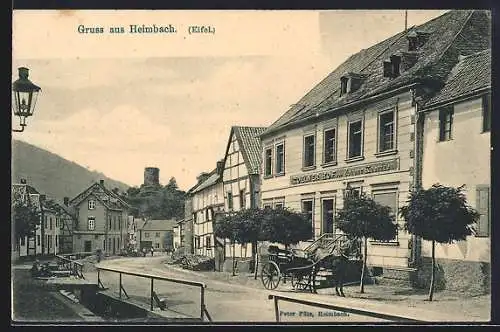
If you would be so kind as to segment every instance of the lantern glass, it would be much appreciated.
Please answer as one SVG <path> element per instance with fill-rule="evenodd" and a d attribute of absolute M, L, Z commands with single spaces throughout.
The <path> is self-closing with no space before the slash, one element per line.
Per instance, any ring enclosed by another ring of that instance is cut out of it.
<path fill-rule="evenodd" d="M 40 87 L 32 83 L 28 78 L 28 69 L 23 67 L 19 68 L 19 79 L 13 83 L 13 99 L 12 106 L 14 115 L 20 117 L 21 126 L 26 126 L 26 118 L 33 115 L 35 108 Z"/>

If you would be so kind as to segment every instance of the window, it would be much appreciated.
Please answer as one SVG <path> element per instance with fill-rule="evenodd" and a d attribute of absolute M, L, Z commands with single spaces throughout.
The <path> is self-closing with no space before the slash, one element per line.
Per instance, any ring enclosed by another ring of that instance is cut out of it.
<path fill-rule="evenodd" d="M 64 220 L 63 219 L 59 219 L 59 224 L 61 231 L 64 227 Z"/>
<path fill-rule="evenodd" d="M 58 244 L 58 237 L 56 234 L 55 239 L 55 245 L 57 248 Z"/>
<path fill-rule="evenodd" d="M 159 249 L 160 248 L 160 244 L 158 243 L 155 244 L 156 249 Z"/>
<path fill-rule="evenodd" d="M 208 236 L 205 238 L 206 242 L 205 244 L 207 249 L 210 249 L 211 247 L 211 238 L 212 237 Z"/>
<path fill-rule="evenodd" d="M 384 206 L 388 206 L 391 210 L 391 214 L 394 218 L 394 222 L 397 222 L 396 216 L 398 203 L 397 204 L 398 196 L 396 191 L 392 191 L 390 192 L 374 192 L 373 195 L 373 200 L 378 203 Z M 391 241 L 398 241 L 398 234 L 396 229 L 396 235 L 394 239 Z"/>
<path fill-rule="evenodd" d="M 322 202 L 322 233 L 333 233 L 335 232 L 334 225 L 334 199 L 323 199 Z"/>
<path fill-rule="evenodd" d="M 275 203 L 275 209 L 282 209 L 284 206 L 283 202 L 277 202 L 279 203 Z"/>
<path fill-rule="evenodd" d="M 483 132 L 490 132 L 491 130 L 491 95 L 489 94 L 482 97 L 482 109 L 483 121 L 482 128 Z"/>
<path fill-rule="evenodd" d="M 360 197 L 360 196 L 362 192 L 362 188 L 360 183 L 355 183 L 353 184 L 349 184 L 345 187 L 347 188 L 343 190 L 343 196 L 344 200 L 349 198 Z"/>
<path fill-rule="evenodd" d="M 111 215 L 109 215 L 108 218 L 108 225 L 109 223 L 108 228 L 110 230 L 112 226 Z"/>
<path fill-rule="evenodd" d="M 53 222 L 52 216 L 50 217 L 49 218 L 49 229 L 52 230 Z"/>
<path fill-rule="evenodd" d="M 271 176 L 272 174 L 272 150 L 273 149 L 269 148 L 265 150 L 265 166 L 264 175 L 267 176 Z"/>
<path fill-rule="evenodd" d="M 44 218 L 45 228 L 48 228 L 48 218 L 46 215 Z"/>
<path fill-rule="evenodd" d="M 392 77 L 396 77 L 400 75 L 400 69 L 401 57 L 394 55 L 390 57 L 392 70 Z"/>
<path fill-rule="evenodd" d="M 59 228 L 59 221 L 57 216 L 55 219 L 55 227 L 56 229 Z"/>
<path fill-rule="evenodd" d="M 20 240 L 21 240 L 21 244 L 19 245 L 24 246 L 25 246 L 25 238 L 23 235 Z"/>
<path fill-rule="evenodd" d="M 88 225 L 88 230 L 95 230 L 95 217 L 88 217 L 88 222 L 87 227 Z"/>
<path fill-rule="evenodd" d="M 348 77 L 341 77 L 341 88 L 340 92 L 341 96 L 347 94 L 348 90 Z"/>
<path fill-rule="evenodd" d="M 485 237 L 489 236 L 490 220 L 490 187 L 478 187 L 476 190 L 476 204 L 477 212 L 481 215 L 477 223 L 476 236 L 479 237 Z"/>
<path fill-rule="evenodd" d="M 276 174 L 281 175 L 285 173 L 285 160 L 284 147 L 284 143 L 279 143 L 281 144 L 276 145 Z"/>
<path fill-rule="evenodd" d="M 149 232 L 145 232 L 144 235 L 145 238 L 149 238 L 150 235 Z"/>
<path fill-rule="evenodd" d="M 231 210 L 233 209 L 233 196 L 231 192 L 229 192 L 227 193 L 228 205 L 228 209 Z"/>
<path fill-rule="evenodd" d="M 324 148 L 323 161 L 325 164 L 330 163 L 336 161 L 336 129 L 329 129 L 324 131 Z"/>
<path fill-rule="evenodd" d="M 269 203 L 263 205 L 264 209 L 271 209 L 272 207 L 273 206 Z"/>
<path fill-rule="evenodd" d="M 362 157 L 362 120 L 357 121 L 351 122 L 349 124 L 349 134 L 348 138 L 349 142 L 348 154 L 348 158 Z"/>
<path fill-rule="evenodd" d="M 195 239 L 195 247 L 197 248 L 201 248 L 201 245 L 200 238 L 198 235 Z"/>
<path fill-rule="evenodd" d="M 155 237 L 160 237 L 160 232 L 156 232 L 155 235 Z"/>
<path fill-rule="evenodd" d="M 37 246 L 40 246 L 41 238 L 41 236 L 39 235 L 37 235 Z"/>
<path fill-rule="evenodd" d="M 114 214 L 113 219 L 113 229 L 116 229 L 116 217 Z"/>
<path fill-rule="evenodd" d="M 118 215 L 118 227 L 121 231 L 122 227 L 122 222 L 121 215 Z"/>
<path fill-rule="evenodd" d="M 439 139 L 440 141 L 444 141 L 451 140 L 452 136 L 453 111 L 452 107 L 440 110 L 439 115 L 439 128 L 440 132 Z"/>
<path fill-rule="evenodd" d="M 245 190 L 240 190 L 239 194 L 240 204 L 240 209 L 244 209 L 245 207 Z"/>
<path fill-rule="evenodd" d="M 394 136 L 395 138 L 394 129 L 395 129 L 394 122 L 394 111 L 390 111 L 379 114 L 379 152 L 389 151 L 394 149 Z"/>
<path fill-rule="evenodd" d="M 312 225 L 312 232 L 311 237 L 314 237 L 314 217 L 313 219 L 314 213 L 314 202 L 311 198 L 310 200 L 303 200 L 302 203 L 302 212 L 308 216 L 308 218 Z"/>
<path fill-rule="evenodd" d="M 303 167 L 311 167 L 315 165 L 315 135 L 309 135 L 304 137 L 303 158 Z"/>
<path fill-rule="evenodd" d="M 52 247 L 52 236 L 48 235 L 47 236 L 48 244 L 48 248 L 51 249 Z"/>
<path fill-rule="evenodd" d="M 89 200 L 88 203 L 88 209 L 91 210 L 95 209 L 95 200 Z"/>

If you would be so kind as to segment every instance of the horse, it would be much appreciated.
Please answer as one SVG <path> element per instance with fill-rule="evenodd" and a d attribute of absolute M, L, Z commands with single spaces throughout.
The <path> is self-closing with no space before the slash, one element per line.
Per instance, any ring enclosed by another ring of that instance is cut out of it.
<path fill-rule="evenodd" d="M 348 239 L 339 242 L 333 248 L 325 248 L 319 247 L 314 251 L 315 260 L 320 262 L 317 268 L 324 268 L 332 271 L 333 280 L 337 296 L 345 297 L 343 290 L 343 286 L 346 272 L 350 256 L 357 253 L 357 241 Z"/>

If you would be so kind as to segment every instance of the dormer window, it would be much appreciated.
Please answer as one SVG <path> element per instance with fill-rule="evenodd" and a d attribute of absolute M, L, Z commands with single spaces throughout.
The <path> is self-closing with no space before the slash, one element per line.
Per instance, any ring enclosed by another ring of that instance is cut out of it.
<path fill-rule="evenodd" d="M 348 90 L 348 84 L 349 78 L 345 76 L 341 77 L 341 96 L 347 94 Z"/>
<path fill-rule="evenodd" d="M 408 51 L 416 51 L 420 48 L 425 44 L 429 37 L 429 33 L 428 32 L 416 31 L 412 31 L 407 35 L 408 43 Z"/>
<path fill-rule="evenodd" d="M 390 57 L 390 61 L 384 61 L 383 64 L 383 72 L 384 70 L 383 76 L 386 77 L 394 78 L 400 75 L 400 73 L 401 57 L 397 55 L 393 55 Z"/>

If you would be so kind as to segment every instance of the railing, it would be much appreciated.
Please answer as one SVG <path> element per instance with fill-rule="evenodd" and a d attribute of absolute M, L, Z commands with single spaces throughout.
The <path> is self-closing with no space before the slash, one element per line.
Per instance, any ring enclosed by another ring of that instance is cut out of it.
<path fill-rule="evenodd" d="M 82 259 L 86 257 L 95 255 L 95 253 L 93 252 L 74 252 L 76 253 L 59 254 L 57 255 L 72 260 L 77 260 Z"/>
<path fill-rule="evenodd" d="M 207 310 L 205 302 L 205 292 L 206 284 L 199 282 L 185 280 L 172 278 L 163 277 L 142 273 L 130 272 L 114 269 L 101 267 L 97 267 L 97 279 L 99 288 L 104 289 L 105 288 L 100 279 L 100 270 L 117 273 L 119 274 L 119 298 L 121 299 L 123 293 L 128 299 L 129 297 L 122 283 L 122 275 L 128 275 L 150 279 L 150 310 L 153 311 L 155 303 L 161 310 L 164 310 L 166 305 L 159 298 L 154 289 L 154 280 L 161 280 L 200 288 L 200 320 L 203 321 L 206 317 L 209 322 L 213 321 Z"/>
<path fill-rule="evenodd" d="M 269 300 L 274 300 L 275 314 L 276 322 L 280 322 L 280 318 L 279 301 L 281 301 L 311 306 L 323 309 L 340 311 L 342 312 L 354 314 L 371 317 L 394 322 L 421 322 L 421 320 L 414 319 L 406 317 L 391 314 L 387 314 L 368 310 L 362 309 L 353 308 L 345 306 L 335 305 L 310 301 L 294 298 L 271 294 L 267 296 Z"/>
<path fill-rule="evenodd" d="M 75 276 L 81 279 L 85 279 L 83 273 L 83 264 L 79 262 L 65 257 L 61 255 L 56 255 L 57 261 L 58 266 L 70 271 L 71 275 Z"/>

